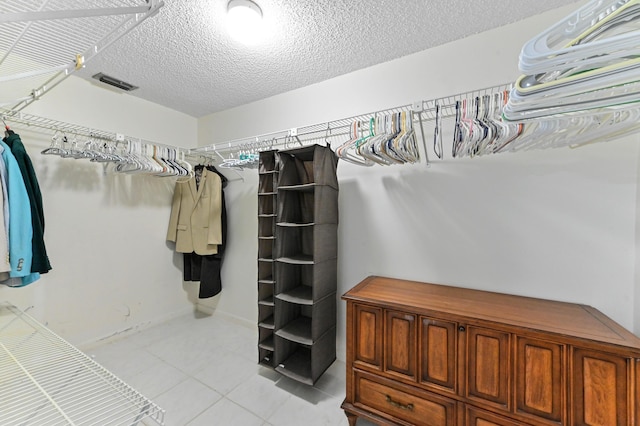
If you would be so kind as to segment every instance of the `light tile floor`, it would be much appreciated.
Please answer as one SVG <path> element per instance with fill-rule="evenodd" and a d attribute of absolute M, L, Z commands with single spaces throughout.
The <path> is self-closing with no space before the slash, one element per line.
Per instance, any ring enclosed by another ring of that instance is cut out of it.
<path fill-rule="evenodd" d="M 179 317 L 139 332 L 104 343 L 81 349 L 128 384 L 166 410 L 165 421 L 166 426 L 210 426 L 214 425 L 233 426 L 313 426 L 328 425 L 345 426 L 349 423 L 340 407 L 345 395 L 345 363 L 335 361 L 313 387 L 299 383 L 257 364 L 257 330 L 232 318 L 219 314 L 208 316 L 196 313 Z M 369 422 L 360 419 L 357 426 L 371 426 Z M 148 426 L 156 423 L 147 420 Z"/>

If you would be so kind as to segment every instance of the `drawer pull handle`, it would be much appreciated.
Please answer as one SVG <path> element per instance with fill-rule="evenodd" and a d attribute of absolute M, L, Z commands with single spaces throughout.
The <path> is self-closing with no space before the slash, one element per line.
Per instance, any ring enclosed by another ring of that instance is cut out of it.
<path fill-rule="evenodd" d="M 386 396 L 386 401 L 393 406 L 401 409 L 406 410 L 413 411 L 414 405 L 411 403 L 404 405 L 398 402 L 392 400 L 391 396 L 387 395 Z"/>

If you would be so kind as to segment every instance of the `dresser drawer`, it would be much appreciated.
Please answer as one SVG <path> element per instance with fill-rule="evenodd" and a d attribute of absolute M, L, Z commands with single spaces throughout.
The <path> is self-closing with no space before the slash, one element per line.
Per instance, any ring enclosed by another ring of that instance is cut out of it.
<path fill-rule="evenodd" d="M 437 426 L 455 426 L 456 405 L 455 401 L 438 395 L 427 393 L 409 386 L 399 384 L 367 373 L 355 371 L 355 405 L 361 408 L 373 411 L 384 417 L 397 419 L 412 425 Z"/>
<path fill-rule="evenodd" d="M 523 423 L 492 413 L 470 406 L 466 406 L 466 419 L 465 426 L 525 426 L 530 425 L 527 423 Z"/>

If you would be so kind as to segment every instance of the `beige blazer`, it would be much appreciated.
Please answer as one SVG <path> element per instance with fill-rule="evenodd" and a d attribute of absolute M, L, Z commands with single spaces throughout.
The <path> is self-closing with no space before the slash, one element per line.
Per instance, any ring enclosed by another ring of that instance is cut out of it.
<path fill-rule="evenodd" d="M 200 255 L 209 255 L 217 253 L 218 245 L 222 243 L 221 211 L 222 205 L 222 185 L 220 176 L 204 168 L 198 188 L 194 176 L 187 180 L 177 181 L 174 192 L 167 236 L 166 240 L 176 242 L 176 251 L 182 253 L 189 253 L 194 252 Z"/>

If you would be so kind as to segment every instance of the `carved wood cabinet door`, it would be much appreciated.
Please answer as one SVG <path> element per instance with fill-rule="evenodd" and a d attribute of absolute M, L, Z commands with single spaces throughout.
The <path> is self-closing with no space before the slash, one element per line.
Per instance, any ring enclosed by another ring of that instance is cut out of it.
<path fill-rule="evenodd" d="M 393 311 L 385 311 L 385 331 L 384 356 L 385 371 L 390 374 L 399 375 L 407 379 L 414 381 L 416 378 L 416 315 Z"/>
<path fill-rule="evenodd" d="M 566 425 L 565 411 L 566 401 L 566 387 L 565 383 L 566 367 L 565 357 L 566 345 L 525 337 L 517 337 L 515 384 L 516 411 L 521 414 L 530 415 Z"/>
<path fill-rule="evenodd" d="M 466 357 L 467 369 L 467 398 L 478 400 L 483 403 L 489 403 L 503 409 L 509 410 L 510 370 L 511 366 L 510 347 L 510 333 L 470 326 L 466 328 L 467 338 L 467 352 Z"/>
<path fill-rule="evenodd" d="M 372 368 L 378 370 L 382 369 L 383 341 L 383 337 L 382 333 L 383 327 L 383 309 L 364 305 L 354 305 L 355 324 L 357 325 L 354 330 L 354 342 L 355 346 L 354 357 L 354 363 L 362 368 Z"/>
<path fill-rule="evenodd" d="M 573 352 L 572 396 L 573 402 L 572 406 L 573 424 L 579 425 L 610 426 L 629 425 L 628 401 L 631 396 L 628 386 L 631 369 L 631 359 L 597 351 L 575 348 Z"/>
<path fill-rule="evenodd" d="M 455 322 L 445 321 L 428 317 L 421 317 L 419 331 L 420 383 L 424 386 L 447 390 L 454 394 L 457 392 L 457 368 L 458 364 L 457 345 L 457 325 Z"/>

